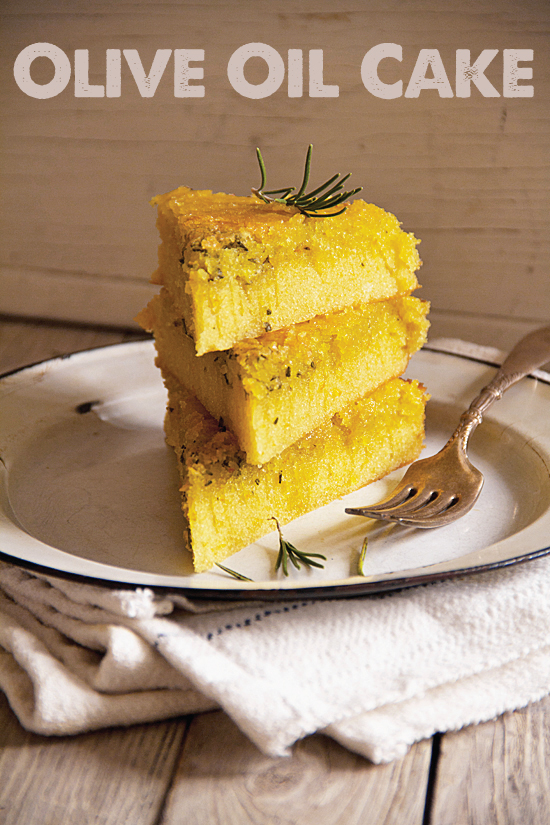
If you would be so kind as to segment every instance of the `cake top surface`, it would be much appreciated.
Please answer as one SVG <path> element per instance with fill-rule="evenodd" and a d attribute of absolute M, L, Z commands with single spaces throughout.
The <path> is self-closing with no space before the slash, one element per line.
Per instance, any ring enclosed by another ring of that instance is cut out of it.
<path fill-rule="evenodd" d="M 211 237 L 229 237 L 245 232 L 258 239 L 271 231 L 280 232 L 283 227 L 285 232 L 291 232 L 299 227 L 308 227 L 308 234 L 319 232 L 324 235 L 360 230 L 365 234 L 371 235 L 384 234 L 388 235 L 405 234 L 400 227 L 400 223 L 394 215 L 377 206 L 358 199 L 350 202 L 344 212 L 324 217 L 303 215 L 297 208 L 279 203 L 265 203 L 255 196 L 239 196 L 223 193 L 214 193 L 209 190 L 194 190 L 184 185 L 170 192 L 151 199 L 151 204 L 158 207 L 159 215 L 171 222 L 176 222 L 182 235 L 191 243 L 196 240 Z"/>
<path fill-rule="evenodd" d="M 159 210 L 169 210 L 177 221 L 185 226 L 186 233 L 193 234 L 194 229 L 198 234 L 207 231 L 217 234 L 225 234 L 245 227 L 262 229 L 291 220 L 295 216 L 303 218 L 297 208 L 278 203 L 267 204 L 253 196 L 239 196 L 223 193 L 214 193 L 209 190 L 194 190 L 184 185 L 170 192 L 153 198 L 150 204 L 159 206 Z"/>

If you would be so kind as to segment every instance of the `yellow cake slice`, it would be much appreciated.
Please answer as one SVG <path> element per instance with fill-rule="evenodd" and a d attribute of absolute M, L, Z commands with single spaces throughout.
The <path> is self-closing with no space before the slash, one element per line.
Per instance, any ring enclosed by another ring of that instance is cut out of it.
<path fill-rule="evenodd" d="M 260 468 L 246 463 L 233 434 L 209 415 L 199 401 L 177 382 L 168 372 L 164 375 L 169 397 L 165 425 L 167 441 L 175 450 L 181 478 L 182 507 L 186 520 L 186 544 L 192 552 L 195 570 L 201 573 L 274 529 L 273 516 L 284 524 L 345 494 L 359 488 L 416 459 L 421 449 L 424 433 L 425 390 L 419 383 L 394 379 L 350 405 L 312 433 L 305 436 Z"/>
<path fill-rule="evenodd" d="M 374 205 L 358 200 L 349 204 L 343 213 L 326 218 L 305 216 L 297 208 L 278 203 L 264 203 L 254 196 L 244 197 L 180 187 L 172 192 L 155 197 L 151 202 L 158 207 L 157 225 L 160 233 L 159 266 L 152 281 L 166 287 L 190 337 L 194 340 L 197 354 L 228 349 L 239 341 L 323 314 L 332 313 L 350 305 L 408 294 L 418 286 L 415 272 L 420 264 L 415 236 L 403 231 L 395 216 Z"/>
<path fill-rule="evenodd" d="M 426 341 L 428 304 L 414 297 L 404 297 L 353 307 L 237 343 L 231 350 L 196 356 L 193 342 L 186 334 L 181 318 L 172 306 L 169 293 L 163 288 L 138 318 L 145 328 L 154 333 L 159 365 L 171 374 L 200 400 L 213 417 L 221 419 L 234 434 L 249 463 L 262 465 L 357 398 L 373 390 L 382 383 L 403 373 L 411 356 Z"/>

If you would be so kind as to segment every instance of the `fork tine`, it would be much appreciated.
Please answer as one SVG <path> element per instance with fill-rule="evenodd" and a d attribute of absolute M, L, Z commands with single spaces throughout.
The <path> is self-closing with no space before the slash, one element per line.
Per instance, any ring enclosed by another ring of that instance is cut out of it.
<path fill-rule="evenodd" d="M 438 516 L 460 503 L 461 497 L 454 492 L 441 490 L 436 490 L 426 499 L 426 503 L 414 509 L 410 508 L 403 508 L 398 515 L 402 515 L 411 519 L 422 520 Z"/>
<path fill-rule="evenodd" d="M 399 506 L 409 498 L 411 494 L 416 495 L 416 485 L 412 484 L 404 484 L 403 480 L 395 489 L 390 497 L 385 499 L 377 504 L 372 504 L 365 507 L 346 507 L 346 513 L 351 513 L 352 515 L 363 516 L 365 510 L 377 512 L 377 511 Z"/>
<path fill-rule="evenodd" d="M 405 526 L 418 527 L 431 527 L 440 526 L 455 518 L 455 514 L 452 512 L 455 499 L 453 499 L 449 506 L 442 506 L 439 503 L 439 509 L 430 504 L 424 507 L 420 506 L 417 510 L 411 510 L 403 511 L 401 507 L 396 507 L 389 510 L 369 510 L 369 508 L 361 508 L 361 512 L 356 514 L 372 518 L 389 522 L 395 522 Z M 432 505 L 436 505 L 435 501 Z"/>
<path fill-rule="evenodd" d="M 384 512 L 389 516 L 393 515 L 401 517 L 406 517 L 422 519 L 438 515 L 461 501 L 461 495 L 449 490 L 445 490 L 440 487 L 426 487 L 423 491 L 416 496 L 404 502 L 403 505 L 393 508 L 380 508 L 380 512 Z"/>
<path fill-rule="evenodd" d="M 468 497 L 464 498 L 450 494 L 448 496 L 440 497 L 431 504 L 415 513 L 401 517 L 395 515 L 386 520 L 395 521 L 404 526 L 414 527 L 423 529 L 444 526 L 456 520 L 456 519 L 470 510 L 474 502 Z"/>
<path fill-rule="evenodd" d="M 392 516 L 388 517 L 379 517 L 384 521 L 392 523 L 397 523 L 404 527 L 409 527 L 425 529 L 440 527 L 444 526 L 452 522 L 458 517 L 454 511 L 454 507 L 448 510 L 444 510 L 441 514 L 423 518 L 419 516 L 403 517 Z M 372 517 L 378 518 L 376 515 Z"/>
<path fill-rule="evenodd" d="M 400 506 L 384 509 L 379 506 L 360 508 L 355 509 L 355 514 L 391 522 L 396 522 L 404 526 L 423 528 L 428 528 L 444 526 L 470 510 L 477 499 L 482 487 L 482 481 L 475 490 L 471 489 L 467 495 L 458 495 L 449 491 L 433 491 L 430 495 L 423 499 L 429 503 L 416 505 L 416 497 L 411 498 L 412 507 Z M 436 497 L 432 499 L 433 493 L 437 493 Z"/>
<path fill-rule="evenodd" d="M 346 508 L 345 512 L 349 514 L 362 515 L 369 513 L 376 513 L 390 511 L 394 508 L 402 506 L 410 500 L 414 500 L 419 493 L 418 486 L 410 482 L 403 484 L 403 481 L 393 492 L 390 498 L 384 500 L 377 504 L 364 507 L 350 508 Z"/>
<path fill-rule="evenodd" d="M 433 489 L 426 488 L 417 491 L 415 495 L 412 495 L 401 503 L 394 506 L 384 506 L 368 508 L 379 513 L 383 513 L 387 516 L 409 516 L 414 517 L 417 512 L 425 513 L 426 508 L 433 504 L 435 505 L 441 492 Z M 436 505 L 433 509 L 437 512 L 439 508 Z"/>

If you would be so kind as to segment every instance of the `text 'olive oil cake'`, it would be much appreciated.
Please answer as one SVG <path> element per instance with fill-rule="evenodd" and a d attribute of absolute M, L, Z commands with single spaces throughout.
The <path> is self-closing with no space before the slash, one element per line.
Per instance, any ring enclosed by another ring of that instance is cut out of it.
<path fill-rule="evenodd" d="M 416 459 L 423 445 L 426 391 L 419 383 L 400 380 L 411 356 L 426 342 L 428 304 L 409 294 L 418 286 L 415 272 L 420 265 L 415 236 L 402 230 L 395 216 L 361 200 L 349 201 L 359 190 L 345 192 L 338 174 L 308 194 L 310 146 L 301 188 L 266 191 L 263 159 L 258 151 L 263 183 L 247 197 L 180 188 L 152 199 L 158 210 L 159 265 L 152 282 L 162 285 L 160 292 L 138 316 L 139 323 L 154 334 L 157 358 L 169 395 L 165 427 L 167 441 L 175 451 L 181 478 L 182 511 L 186 520 L 184 545 L 193 553 L 195 571 L 203 572 L 274 529 L 275 519 L 282 524 L 365 485 Z"/>

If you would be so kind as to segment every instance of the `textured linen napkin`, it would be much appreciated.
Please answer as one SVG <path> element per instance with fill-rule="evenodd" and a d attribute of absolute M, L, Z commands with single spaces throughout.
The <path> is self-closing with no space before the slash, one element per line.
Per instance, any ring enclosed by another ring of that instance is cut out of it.
<path fill-rule="evenodd" d="M 0 686 L 24 727 L 34 732 L 52 735 L 73 734 L 97 728 L 156 720 L 221 706 L 253 742 L 266 754 L 283 755 L 298 739 L 319 730 L 377 763 L 402 756 L 414 741 L 494 717 L 550 694 L 550 557 L 509 568 L 383 595 L 363 598 L 247 604 L 191 602 L 177 592 L 159 595 L 146 588 L 119 590 L 34 573 L 6 563 L 0 563 Z"/>

